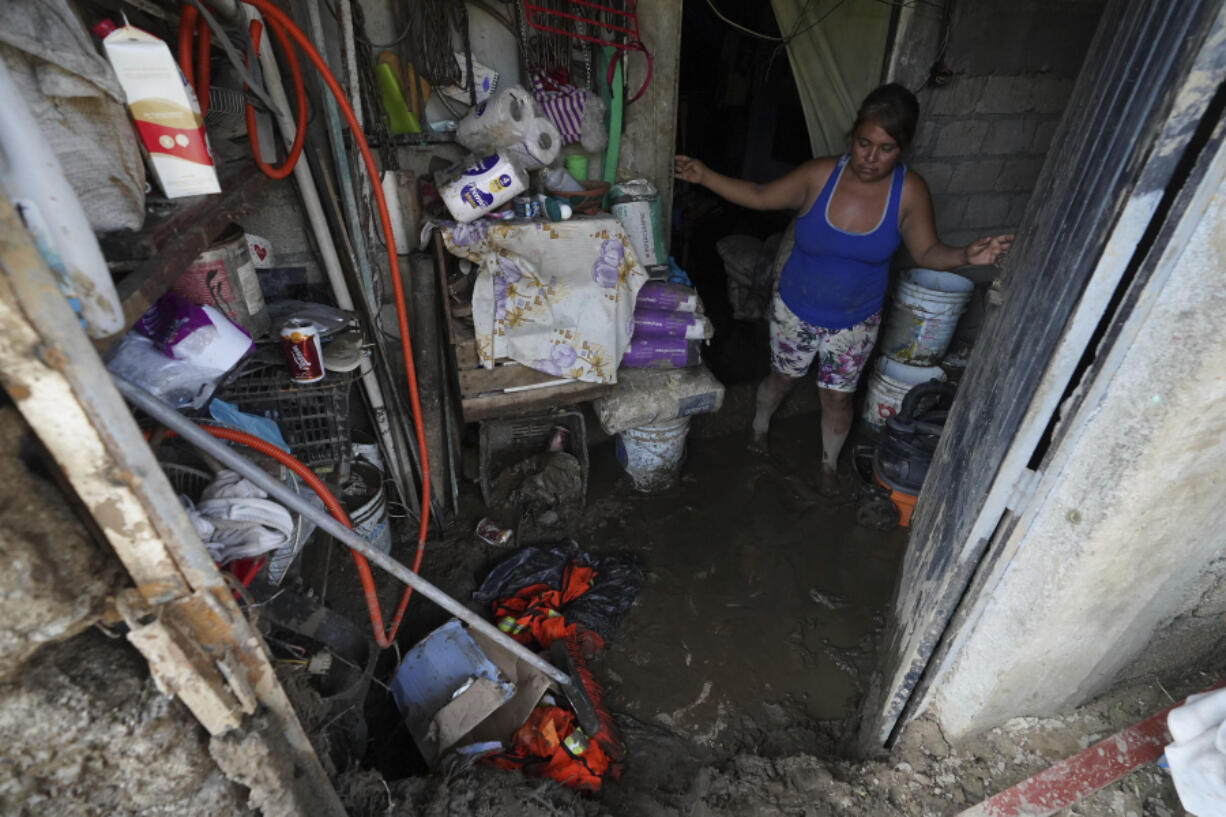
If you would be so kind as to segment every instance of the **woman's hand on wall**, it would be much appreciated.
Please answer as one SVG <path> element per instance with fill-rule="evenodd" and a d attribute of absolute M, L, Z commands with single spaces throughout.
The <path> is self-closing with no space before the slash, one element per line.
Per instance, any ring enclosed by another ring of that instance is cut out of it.
<path fill-rule="evenodd" d="M 966 263 L 970 265 L 993 265 L 1009 250 L 1014 237 L 1013 233 L 981 238 L 973 242 L 965 248 L 966 258 Z"/>

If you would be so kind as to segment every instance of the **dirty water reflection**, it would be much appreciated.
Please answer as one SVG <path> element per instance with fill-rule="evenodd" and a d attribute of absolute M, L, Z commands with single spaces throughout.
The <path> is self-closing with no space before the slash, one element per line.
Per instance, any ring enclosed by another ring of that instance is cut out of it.
<path fill-rule="evenodd" d="M 681 484 L 666 493 L 650 497 L 634 493 L 615 463 L 610 444 L 593 450 L 588 527 L 579 542 L 597 553 L 626 548 L 641 555 L 649 575 L 636 603 L 596 672 L 607 685 L 611 707 L 640 721 L 661 725 L 709 748 L 726 750 L 744 741 L 746 728 L 757 733 L 800 720 L 838 720 L 850 715 L 873 666 L 875 643 L 905 544 L 903 529 L 884 534 L 856 526 L 853 505 L 834 507 L 814 493 L 819 450 L 816 419 L 810 416 L 780 421 L 771 436 L 776 454 L 767 460 L 746 451 L 742 436 L 690 441 Z"/>

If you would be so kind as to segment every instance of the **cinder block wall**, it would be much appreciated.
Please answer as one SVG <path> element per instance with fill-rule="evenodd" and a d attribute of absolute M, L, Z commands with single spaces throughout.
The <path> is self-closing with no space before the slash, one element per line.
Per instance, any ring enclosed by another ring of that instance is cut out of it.
<path fill-rule="evenodd" d="M 944 241 L 962 245 L 979 236 L 1014 231 L 1021 220 L 1099 18 L 1103 0 L 980 0 L 955 3 L 947 15 L 929 6 L 916 7 L 913 19 L 901 21 L 890 77 L 914 89 L 920 86 L 921 121 L 908 161 L 926 180 L 932 193 L 938 229 Z M 940 65 L 943 84 L 926 84 L 931 67 Z"/>

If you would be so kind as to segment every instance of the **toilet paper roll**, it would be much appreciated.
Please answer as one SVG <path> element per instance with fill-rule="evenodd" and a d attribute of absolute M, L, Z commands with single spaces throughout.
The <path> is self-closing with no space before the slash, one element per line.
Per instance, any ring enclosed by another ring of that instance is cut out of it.
<path fill-rule="evenodd" d="M 468 149 L 483 153 L 521 142 L 528 137 L 533 121 L 537 116 L 531 94 L 519 85 L 510 85 L 501 89 L 490 99 L 475 106 L 458 124 L 455 140 Z"/>
<path fill-rule="evenodd" d="M 561 146 L 561 139 L 556 127 L 547 117 L 536 117 L 531 121 L 523 138 L 517 142 L 503 147 L 504 152 L 517 161 L 525 170 L 534 171 L 553 164 L 558 157 Z"/>
<path fill-rule="evenodd" d="M 453 217 L 460 223 L 468 223 L 501 206 L 526 189 L 528 185 L 527 173 L 506 155 L 494 153 L 478 161 L 463 171 L 460 176 L 440 189 L 441 198 Z"/>

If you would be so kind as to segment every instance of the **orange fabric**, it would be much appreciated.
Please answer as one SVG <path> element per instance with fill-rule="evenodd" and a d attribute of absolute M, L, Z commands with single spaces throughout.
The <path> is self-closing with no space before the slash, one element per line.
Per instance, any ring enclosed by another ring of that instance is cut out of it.
<path fill-rule="evenodd" d="M 514 736 L 510 750 L 505 754 L 488 759 L 495 766 L 506 769 L 521 769 L 536 776 L 552 779 L 568 787 L 596 793 L 600 790 L 604 775 L 610 771 L 610 762 L 598 740 L 584 738 L 587 747 L 573 755 L 567 748 L 565 739 L 575 734 L 577 727 L 573 713 L 553 705 L 541 705 L 536 708 Z"/>
<path fill-rule="evenodd" d="M 543 583 L 524 587 L 514 595 L 494 602 L 492 606 L 495 622 L 501 630 L 521 643 L 546 648 L 559 639 L 564 639 L 582 682 L 601 716 L 601 729 L 596 736 L 586 736 L 579 730 L 573 712 L 542 702 L 516 732 L 507 752 L 486 758 L 491 764 L 503 769 L 518 769 L 532 775 L 552 779 L 568 787 L 594 793 L 599 791 L 605 777 L 616 779 L 620 776 L 621 749 L 614 736 L 611 718 L 603 706 L 602 691 L 586 667 L 585 658 L 595 654 L 604 646 L 599 634 L 565 621 L 563 609 L 588 591 L 596 577 L 593 569 L 573 561 L 564 570 L 560 590 Z"/>
<path fill-rule="evenodd" d="M 586 593 L 596 576 L 592 568 L 572 562 L 564 570 L 561 590 L 556 590 L 545 584 L 530 585 L 520 590 L 513 596 L 496 601 L 492 606 L 495 621 L 502 630 L 519 642 L 525 644 L 535 643 L 544 648 L 561 638 L 577 638 L 579 629 L 576 624 L 566 622 L 562 612 L 563 607 Z M 600 638 L 591 632 L 588 637 Z"/>

